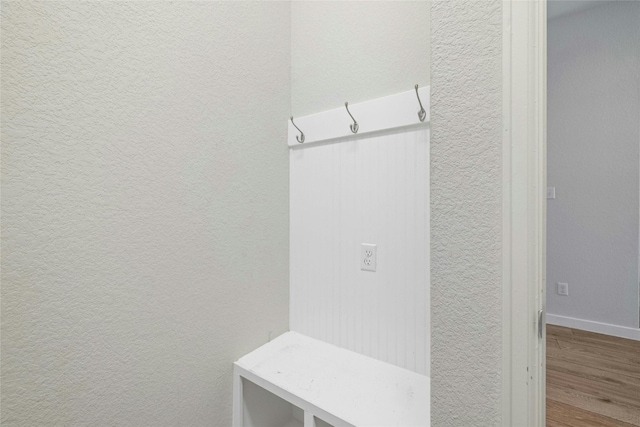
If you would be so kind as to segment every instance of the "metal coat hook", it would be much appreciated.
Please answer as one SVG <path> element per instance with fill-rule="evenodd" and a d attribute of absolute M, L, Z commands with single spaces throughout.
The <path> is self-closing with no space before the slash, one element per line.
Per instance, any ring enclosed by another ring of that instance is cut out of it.
<path fill-rule="evenodd" d="M 415 89 L 418 100 L 420 107 L 420 111 L 418 112 L 418 116 L 421 122 L 425 122 L 424 121 L 426 117 L 426 112 L 423 107 L 419 96 L 418 89 L 418 84 L 416 84 L 415 87 Z"/>
<path fill-rule="evenodd" d="M 353 121 L 354 123 L 350 125 L 350 129 L 352 133 L 356 134 L 358 132 L 359 128 L 359 126 L 357 122 L 353 116 L 350 112 L 348 108 L 348 102 L 345 102 L 345 107 L 349 115 Z"/>
<path fill-rule="evenodd" d="M 293 120 L 293 116 L 290 117 L 291 122 L 295 128 L 299 131 L 301 135 L 300 136 L 296 135 L 296 140 L 297 138 L 298 143 L 303 143 L 305 140 L 305 136 L 303 132 L 295 124 Z"/>

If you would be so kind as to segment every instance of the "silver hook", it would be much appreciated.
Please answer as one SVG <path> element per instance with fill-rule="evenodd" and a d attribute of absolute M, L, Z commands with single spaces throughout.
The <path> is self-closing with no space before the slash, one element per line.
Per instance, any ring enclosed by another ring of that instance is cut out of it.
<path fill-rule="evenodd" d="M 348 108 L 348 102 L 345 102 L 345 107 L 347 111 L 354 123 L 350 125 L 351 132 L 355 134 L 358 132 L 359 128 L 359 126 L 357 122 L 353 116 L 350 112 Z"/>
<path fill-rule="evenodd" d="M 296 140 L 297 138 L 298 143 L 303 143 L 305 140 L 305 136 L 303 132 L 296 126 L 293 120 L 293 116 L 290 117 L 291 122 L 295 128 L 299 131 L 301 135 L 300 136 L 296 135 Z"/>
<path fill-rule="evenodd" d="M 415 89 L 418 100 L 420 107 L 420 111 L 418 112 L 418 116 L 421 122 L 425 122 L 424 121 L 426 117 L 426 112 L 423 107 L 418 93 L 418 84 L 416 84 L 415 87 Z"/>

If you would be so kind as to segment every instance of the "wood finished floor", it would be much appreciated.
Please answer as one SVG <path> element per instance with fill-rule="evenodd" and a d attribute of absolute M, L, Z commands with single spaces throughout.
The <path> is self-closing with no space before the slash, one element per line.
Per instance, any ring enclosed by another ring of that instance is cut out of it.
<path fill-rule="evenodd" d="M 547 325 L 547 427 L 587 427 L 640 426 L 640 342 L 557 326 Z"/>

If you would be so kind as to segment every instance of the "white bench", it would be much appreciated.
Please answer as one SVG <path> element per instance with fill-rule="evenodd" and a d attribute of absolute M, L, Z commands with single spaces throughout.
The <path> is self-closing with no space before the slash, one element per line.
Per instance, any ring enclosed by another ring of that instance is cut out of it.
<path fill-rule="evenodd" d="M 234 387 L 233 420 L 234 427 L 269 427 L 378 426 L 430 426 L 430 381 L 428 377 L 294 332 L 288 332 L 241 358 L 234 365 Z"/>

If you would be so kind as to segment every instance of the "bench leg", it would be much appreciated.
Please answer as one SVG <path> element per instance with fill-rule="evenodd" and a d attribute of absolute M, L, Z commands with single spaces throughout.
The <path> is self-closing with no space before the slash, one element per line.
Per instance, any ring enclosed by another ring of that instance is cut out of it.
<path fill-rule="evenodd" d="M 316 427 L 315 418 L 313 414 L 307 411 L 305 411 L 304 414 L 304 427 Z"/>
<path fill-rule="evenodd" d="M 243 398 L 243 389 L 242 378 L 234 369 L 233 378 L 233 390 L 232 423 L 233 427 L 243 427 L 243 409 L 244 405 Z"/>

